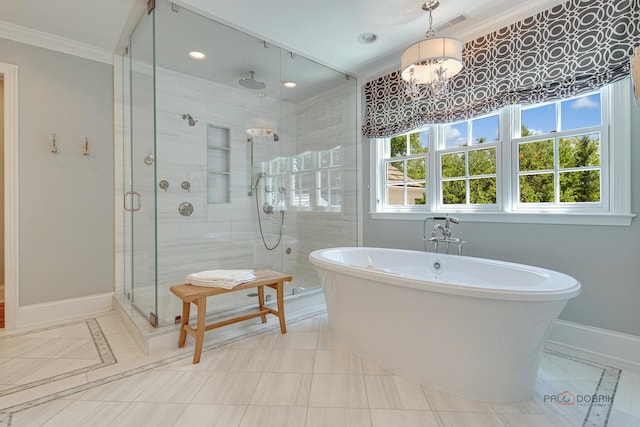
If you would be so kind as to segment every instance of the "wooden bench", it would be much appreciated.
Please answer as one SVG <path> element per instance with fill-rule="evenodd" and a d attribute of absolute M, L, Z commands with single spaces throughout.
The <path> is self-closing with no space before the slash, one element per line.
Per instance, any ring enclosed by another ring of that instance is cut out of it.
<path fill-rule="evenodd" d="M 202 351 L 205 331 L 217 328 L 256 317 L 261 317 L 262 323 L 266 323 L 266 314 L 273 314 L 279 318 L 281 334 L 286 334 L 286 326 L 284 312 L 284 281 L 292 281 L 292 276 L 269 270 L 255 272 L 256 280 L 238 285 L 230 289 L 197 286 L 189 284 L 178 284 L 170 287 L 171 292 L 182 300 L 182 312 L 180 333 L 178 346 L 182 348 L 185 344 L 187 332 L 196 339 L 193 363 L 199 363 Z M 257 288 L 258 296 L 259 311 L 206 325 L 206 301 L 207 297 L 251 288 Z M 277 291 L 277 311 L 264 305 L 264 285 Z M 191 302 L 197 306 L 197 322 L 195 330 L 189 325 L 190 307 Z"/>

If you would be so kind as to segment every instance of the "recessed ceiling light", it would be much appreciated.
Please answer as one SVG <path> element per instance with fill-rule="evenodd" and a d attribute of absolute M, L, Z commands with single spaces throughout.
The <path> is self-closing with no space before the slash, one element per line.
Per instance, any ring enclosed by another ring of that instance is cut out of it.
<path fill-rule="evenodd" d="M 191 51 L 187 54 L 193 59 L 200 60 L 204 59 L 206 55 L 204 53 L 196 51 Z"/>
<path fill-rule="evenodd" d="M 283 85 L 284 86 L 287 88 L 294 88 L 298 85 L 296 83 L 291 81 L 286 81 L 288 82 L 284 82 Z"/>
<path fill-rule="evenodd" d="M 370 32 L 366 32 L 361 34 L 357 37 L 358 42 L 362 43 L 363 44 L 369 44 L 375 42 L 378 38 L 379 37 L 375 34 Z"/>

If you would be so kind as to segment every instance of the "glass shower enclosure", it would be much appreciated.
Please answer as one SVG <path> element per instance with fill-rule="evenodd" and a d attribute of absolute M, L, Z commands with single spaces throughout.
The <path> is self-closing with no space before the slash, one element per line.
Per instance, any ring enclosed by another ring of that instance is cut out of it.
<path fill-rule="evenodd" d="M 355 246 L 358 242 L 357 184 L 357 79 L 164 0 L 156 0 L 153 11 L 143 16 L 130 36 L 129 45 L 122 58 L 122 158 L 118 160 L 122 173 L 123 292 L 135 308 L 157 326 L 172 324 L 181 312 L 181 302 L 168 291 L 171 285 L 185 282 L 187 274 L 211 269 L 271 269 L 293 275 L 294 281 L 286 285 L 286 294 L 293 295 L 319 289 L 319 280 L 307 257 L 315 249 L 339 246 Z M 216 297 L 208 307 L 213 312 L 232 310 L 255 302 L 253 296 L 237 292 Z M 195 58 L 192 52 L 200 52 L 205 58 Z"/>

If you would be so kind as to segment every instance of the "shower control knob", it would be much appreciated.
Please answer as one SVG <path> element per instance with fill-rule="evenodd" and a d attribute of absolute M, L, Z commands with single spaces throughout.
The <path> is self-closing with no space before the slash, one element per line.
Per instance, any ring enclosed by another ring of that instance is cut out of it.
<path fill-rule="evenodd" d="M 180 204 L 178 208 L 178 212 L 183 216 L 190 216 L 193 212 L 193 205 L 188 202 L 184 202 Z"/>

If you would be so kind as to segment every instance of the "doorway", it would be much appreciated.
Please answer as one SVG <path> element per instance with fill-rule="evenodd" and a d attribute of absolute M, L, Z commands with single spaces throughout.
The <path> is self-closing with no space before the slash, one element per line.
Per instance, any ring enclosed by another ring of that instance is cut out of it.
<path fill-rule="evenodd" d="M 0 313 L 1 327 L 11 330 L 18 326 L 18 315 L 19 251 L 18 227 L 19 229 L 18 208 L 18 65 L 0 62 L 0 80 L 2 84 L 2 91 L 0 95 L 0 120 L 2 124 L 0 130 L 0 283 L 2 287 L 2 309 Z"/>
<path fill-rule="evenodd" d="M 5 327 L 5 283 L 4 230 L 4 161 L 4 75 L 0 75 L 0 329 Z"/>

